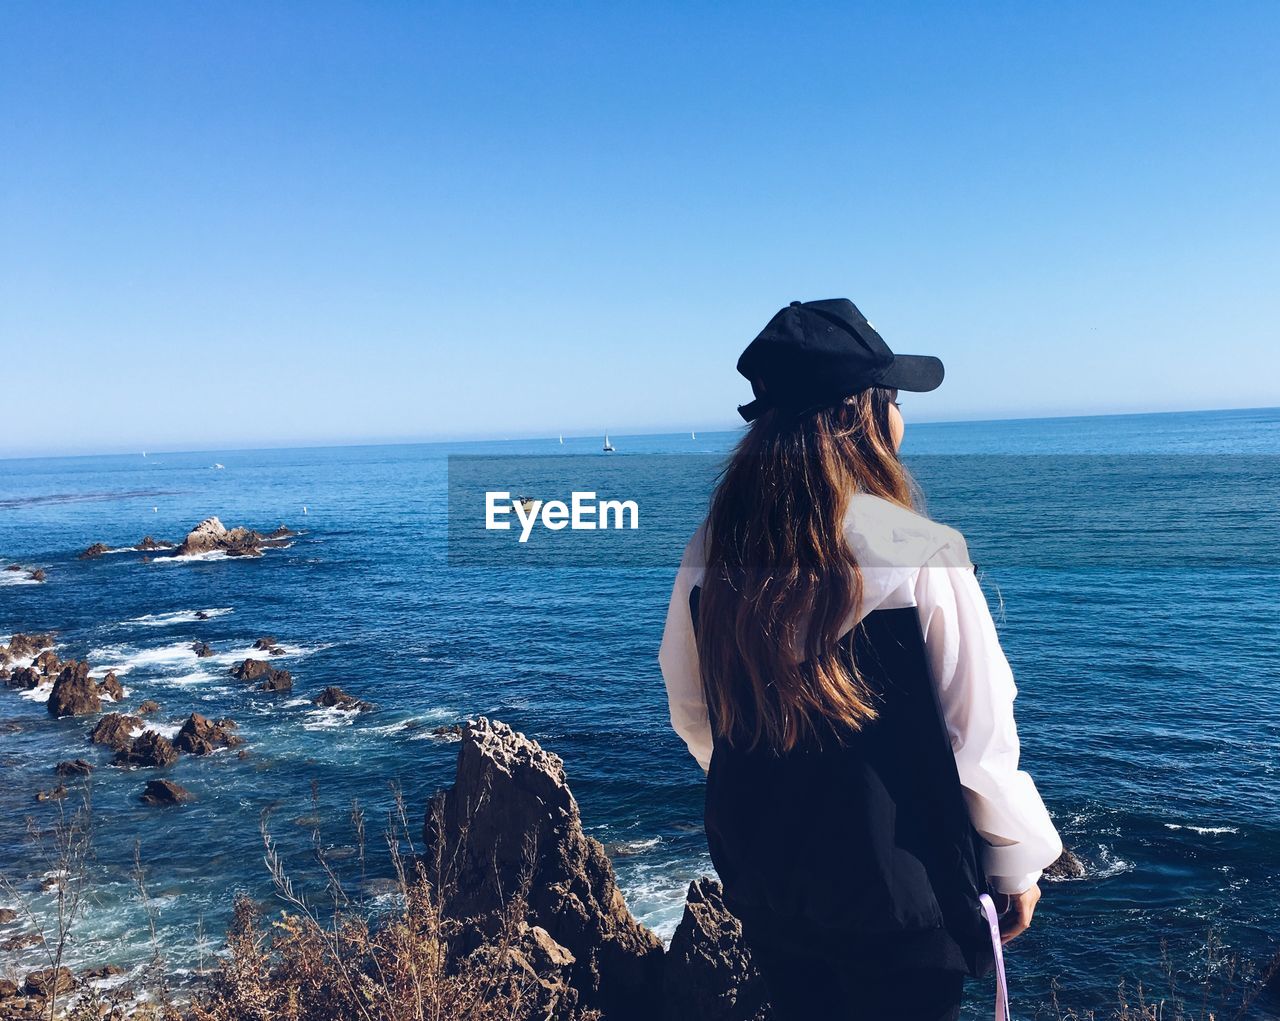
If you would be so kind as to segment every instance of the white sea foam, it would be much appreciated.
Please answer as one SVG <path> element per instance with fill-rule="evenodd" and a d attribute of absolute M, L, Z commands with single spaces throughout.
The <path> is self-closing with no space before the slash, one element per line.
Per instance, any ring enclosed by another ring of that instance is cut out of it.
<path fill-rule="evenodd" d="M 359 713 L 334 707 L 318 707 L 304 714 L 307 718 L 302 725 L 304 730 L 313 731 L 334 730 L 349 726 L 353 723 Z"/>
<path fill-rule="evenodd" d="M 35 688 L 23 690 L 19 693 L 21 697 L 30 701 L 38 703 L 47 703 L 53 688 L 53 682 L 42 683 Z"/>
<path fill-rule="evenodd" d="M 1176 831 L 1184 830 L 1201 835 L 1215 835 L 1234 834 L 1239 832 L 1238 827 L 1228 826 L 1203 826 L 1188 824 L 1165 823 L 1165 828 Z"/>
<path fill-rule="evenodd" d="M 176 564 L 196 562 L 214 561 L 232 559 L 222 550 L 212 550 L 199 553 L 158 557 L 154 558 L 152 562 L 158 564 Z"/>
<path fill-rule="evenodd" d="M 136 736 L 145 731 L 150 731 L 171 740 L 175 738 L 181 728 L 180 725 L 155 723 L 148 721 L 133 735 Z"/>
<path fill-rule="evenodd" d="M 149 627 L 164 626 L 181 623 L 191 623 L 203 620 L 198 614 L 204 613 L 204 619 L 210 619 L 223 616 L 233 612 L 233 608 L 229 607 L 174 611 L 166 613 L 144 615 L 121 622 L 121 626 L 128 626 L 132 625 Z"/>
<path fill-rule="evenodd" d="M 0 570 L 0 586 L 38 585 L 43 583 L 40 580 L 33 578 L 26 572 L 17 572 L 5 570 Z"/>

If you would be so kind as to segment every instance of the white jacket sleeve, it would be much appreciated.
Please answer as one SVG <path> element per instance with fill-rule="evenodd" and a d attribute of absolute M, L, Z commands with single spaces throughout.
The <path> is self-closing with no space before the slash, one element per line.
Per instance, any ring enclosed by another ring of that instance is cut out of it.
<path fill-rule="evenodd" d="M 1019 768 L 1020 746 L 1012 708 L 1017 688 L 962 540 L 958 539 L 919 570 L 915 590 L 926 649 L 973 825 L 985 842 L 984 865 L 991 887 L 1004 894 L 1020 893 L 1039 880 L 1041 872 L 1063 851 L 1060 839 L 1031 777 Z"/>
<path fill-rule="evenodd" d="M 659 654 L 659 661 L 667 692 L 672 726 L 705 772 L 709 767 L 712 754 L 713 740 L 701 679 L 697 648 L 689 600 L 692 589 L 702 578 L 702 565 L 693 563 L 693 550 L 701 547 L 700 532 L 691 543 L 675 579 Z"/>

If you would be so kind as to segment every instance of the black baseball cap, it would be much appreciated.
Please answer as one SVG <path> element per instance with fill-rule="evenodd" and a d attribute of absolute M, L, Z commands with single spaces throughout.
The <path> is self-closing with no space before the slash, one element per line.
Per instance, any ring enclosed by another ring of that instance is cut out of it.
<path fill-rule="evenodd" d="M 915 392 L 936 390 L 944 378 L 944 366 L 936 356 L 895 355 L 857 307 L 846 298 L 793 303 L 779 311 L 739 357 L 736 370 L 751 382 L 756 399 L 737 409 L 747 423 L 774 407 L 797 415 L 834 405 L 852 395 L 875 386 Z"/>

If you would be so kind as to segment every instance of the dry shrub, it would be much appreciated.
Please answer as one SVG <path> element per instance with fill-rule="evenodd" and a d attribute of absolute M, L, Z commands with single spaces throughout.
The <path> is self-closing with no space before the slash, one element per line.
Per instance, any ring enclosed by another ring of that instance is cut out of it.
<path fill-rule="evenodd" d="M 341 885 L 320 855 L 319 860 L 328 878 L 333 911 L 325 920 L 294 887 L 263 824 L 266 857 L 278 895 L 293 909 L 268 922 L 252 900 L 238 897 L 222 964 L 190 1006 L 194 1021 L 538 1021 L 595 1021 L 598 1013 L 576 1009 L 577 994 L 561 977 L 573 959 L 542 930 L 528 924 L 524 890 L 515 891 L 499 913 L 487 918 L 454 919 L 445 910 L 450 892 L 427 878 L 448 874 L 442 863 L 406 862 L 400 847 L 411 840 L 402 807 L 396 833 L 387 835 L 397 879 L 396 907 L 374 919 L 347 901 Z"/>

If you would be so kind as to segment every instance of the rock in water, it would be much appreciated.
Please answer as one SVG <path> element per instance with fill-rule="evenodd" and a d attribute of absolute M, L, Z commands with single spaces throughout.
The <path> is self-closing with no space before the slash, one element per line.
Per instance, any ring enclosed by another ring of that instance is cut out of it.
<path fill-rule="evenodd" d="M 87 776 L 93 772 L 95 766 L 83 759 L 76 759 L 67 761 L 62 761 L 56 764 L 55 771 L 61 777 Z"/>
<path fill-rule="evenodd" d="M 88 677 L 89 664 L 85 661 L 72 661 L 64 666 L 53 686 L 46 706 L 51 716 L 62 717 L 100 713 L 102 706 L 98 688 Z"/>
<path fill-rule="evenodd" d="M 114 760 L 117 765 L 143 767 L 165 767 L 176 763 L 179 757 L 178 752 L 167 738 L 153 731 L 145 731 L 134 739 L 128 748 L 118 751 Z"/>
<path fill-rule="evenodd" d="M 140 796 L 140 800 L 147 804 L 158 805 L 172 805 L 194 800 L 194 796 L 191 792 L 177 784 L 167 780 L 149 780 Z"/>
<path fill-rule="evenodd" d="M 629 912 L 602 846 L 583 832 L 578 806 L 566 783 L 562 760 L 505 725 L 482 718 L 467 725 L 462 736 L 454 786 L 433 798 L 423 831 L 428 846 L 443 857 L 428 853 L 426 860 L 450 863 L 445 882 L 448 912 L 455 917 L 494 916 L 520 887 L 528 869 L 528 923 L 545 929 L 551 939 L 575 957 L 568 976 L 584 1007 L 601 1010 L 609 1021 L 648 1021 L 661 1016 L 662 945 L 657 936 L 637 922 Z"/>
<path fill-rule="evenodd" d="M 156 539 L 148 535 L 137 543 L 135 549 L 142 551 L 152 551 L 172 548 L 174 543 Z"/>
<path fill-rule="evenodd" d="M 113 701 L 118 702 L 124 698 L 125 694 L 123 687 L 114 671 L 109 671 L 97 687 L 100 695 L 110 697 Z"/>
<path fill-rule="evenodd" d="M 272 669 L 266 661 L 251 658 L 247 658 L 236 666 L 231 668 L 230 673 L 236 679 L 246 681 L 254 681 L 268 674 Z"/>
<path fill-rule="evenodd" d="M 206 642 L 196 642 L 192 644 L 191 649 L 198 658 L 207 658 L 213 656 L 213 650 Z"/>
<path fill-rule="evenodd" d="M 312 700 L 313 704 L 322 707 L 337 708 L 343 710 L 360 712 L 374 709 L 373 705 L 358 699 L 336 686 L 328 686 Z"/>
<path fill-rule="evenodd" d="M 1050 865 L 1043 871 L 1043 878 L 1049 880 L 1067 880 L 1084 878 L 1086 874 L 1085 866 L 1079 858 L 1071 851 L 1064 848 L 1062 854 Z"/>
<path fill-rule="evenodd" d="M 129 748 L 136 734 L 143 726 L 143 721 L 135 716 L 118 713 L 109 713 L 101 718 L 89 734 L 89 741 L 94 744 L 106 746 L 119 751 Z"/>
<path fill-rule="evenodd" d="M 704 877 L 690 884 L 684 912 L 664 959 L 663 987 L 667 1021 L 763 1021 L 770 1016 L 766 987 L 743 940 L 741 923 L 725 908 L 720 882 Z"/>
<path fill-rule="evenodd" d="M 98 542 L 93 544 L 79 554 L 79 559 L 96 559 L 109 552 L 111 548 L 104 543 Z"/>
<path fill-rule="evenodd" d="M 29 995 L 44 998 L 71 992 L 75 987 L 74 977 L 70 969 L 61 966 L 56 968 L 50 967 L 28 974 L 24 979 L 23 991 Z"/>
<path fill-rule="evenodd" d="M 214 722 L 197 713 L 193 713 L 179 731 L 174 740 L 174 745 L 178 750 L 198 755 L 208 754 L 219 748 L 229 748 L 243 744 L 243 739 L 234 732 L 236 725 L 234 721 L 225 719 Z"/>

